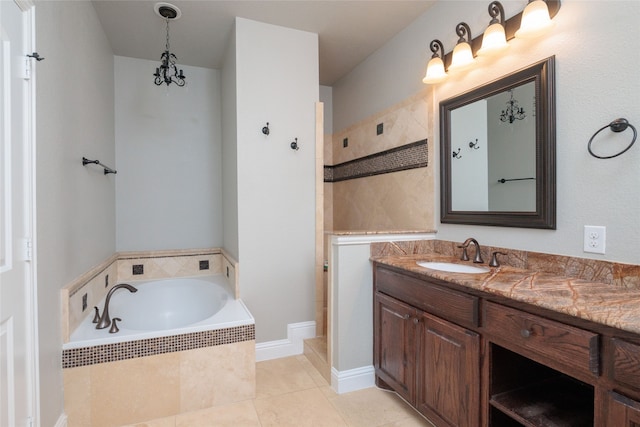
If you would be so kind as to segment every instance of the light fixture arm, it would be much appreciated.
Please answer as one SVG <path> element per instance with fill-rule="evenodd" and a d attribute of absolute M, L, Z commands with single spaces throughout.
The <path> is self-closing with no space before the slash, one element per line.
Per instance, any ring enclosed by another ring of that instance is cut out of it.
<path fill-rule="evenodd" d="M 490 26 L 494 24 L 499 23 L 504 26 L 505 20 L 505 14 L 504 9 L 501 3 L 497 1 L 494 1 L 488 5 L 488 12 L 492 19 L 490 22 Z M 497 19 L 499 15 L 500 19 Z"/>
<path fill-rule="evenodd" d="M 430 49 L 432 52 L 432 58 L 440 57 L 442 60 L 444 57 L 445 53 L 443 45 L 441 41 L 437 39 L 435 39 L 431 41 L 430 45 Z"/>
<path fill-rule="evenodd" d="M 472 38 L 471 37 L 471 31 L 469 25 L 464 22 L 460 22 L 456 27 L 456 32 L 459 37 L 458 43 L 462 43 L 464 42 L 471 43 Z"/>

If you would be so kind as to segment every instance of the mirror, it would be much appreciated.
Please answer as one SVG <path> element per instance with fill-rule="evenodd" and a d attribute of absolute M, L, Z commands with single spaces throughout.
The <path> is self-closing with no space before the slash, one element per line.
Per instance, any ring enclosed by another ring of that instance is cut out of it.
<path fill-rule="evenodd" d="M 556 204 L 555 197 L 555 82 L 554 78 L 555 56 L 440 103 L 441 167 L 441 222 L 448 223 L 551 229 L 555 229 Z"/>

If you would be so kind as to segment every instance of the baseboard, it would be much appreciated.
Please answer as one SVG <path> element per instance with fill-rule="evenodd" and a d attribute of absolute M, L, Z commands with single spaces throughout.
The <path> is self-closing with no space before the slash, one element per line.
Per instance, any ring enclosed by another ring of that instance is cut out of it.
<path fill-rule="evenodd" d="M 65 413 L 61 414 L 54 426 L 55 427 L 67 427 L 68 418 L 67 417 Z"/>
<path fill-rule="evenodd" d="M 287 337 L 286 339 L 260 343 L 256 344 L 256 362 L 303 354 L 304 347 L 303 340 L 316 337 L 316 326 L 315 321 L 309 321 L 287 325 Z"/>
<path fill-rule="evenodd" d="M 372 387 L 375 385 L 375 370 L 373 366 L 367 366 L 344 371 L 338 371 L 332 367 L 331 370 L 331 387 L 336 393 L 340 394 Z"/>

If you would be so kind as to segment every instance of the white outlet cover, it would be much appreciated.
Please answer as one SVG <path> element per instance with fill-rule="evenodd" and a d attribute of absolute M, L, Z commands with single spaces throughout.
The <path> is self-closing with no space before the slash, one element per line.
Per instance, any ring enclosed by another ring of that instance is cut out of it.
<path fill-rule="evenodd" d="M 606 227 L 602 226 L 592 226 L 584 225 L 583 250 L 585 252 L 592 253 L 605 254 L 606 244 Z"/>

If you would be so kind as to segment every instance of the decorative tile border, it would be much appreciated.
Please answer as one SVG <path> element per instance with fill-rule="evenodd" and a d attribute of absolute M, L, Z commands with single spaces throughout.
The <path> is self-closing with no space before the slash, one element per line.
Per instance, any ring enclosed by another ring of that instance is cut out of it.
<path fill-rule="evenodd" d="M 335 182 L 406 170 L 428 166 L 428 148 L 427 139 L 422 140 L 353 160 L 332 166 L 324 166 L 324 182 Z"/>
<path fill-rule="evenodd" d="M 62 350 L 62 368 L 71 368 L 162 354 L 248 341 L 255 340 L 255 324 L 217 330 L 213 330 L 132 341 L 72 349 Z"/>

